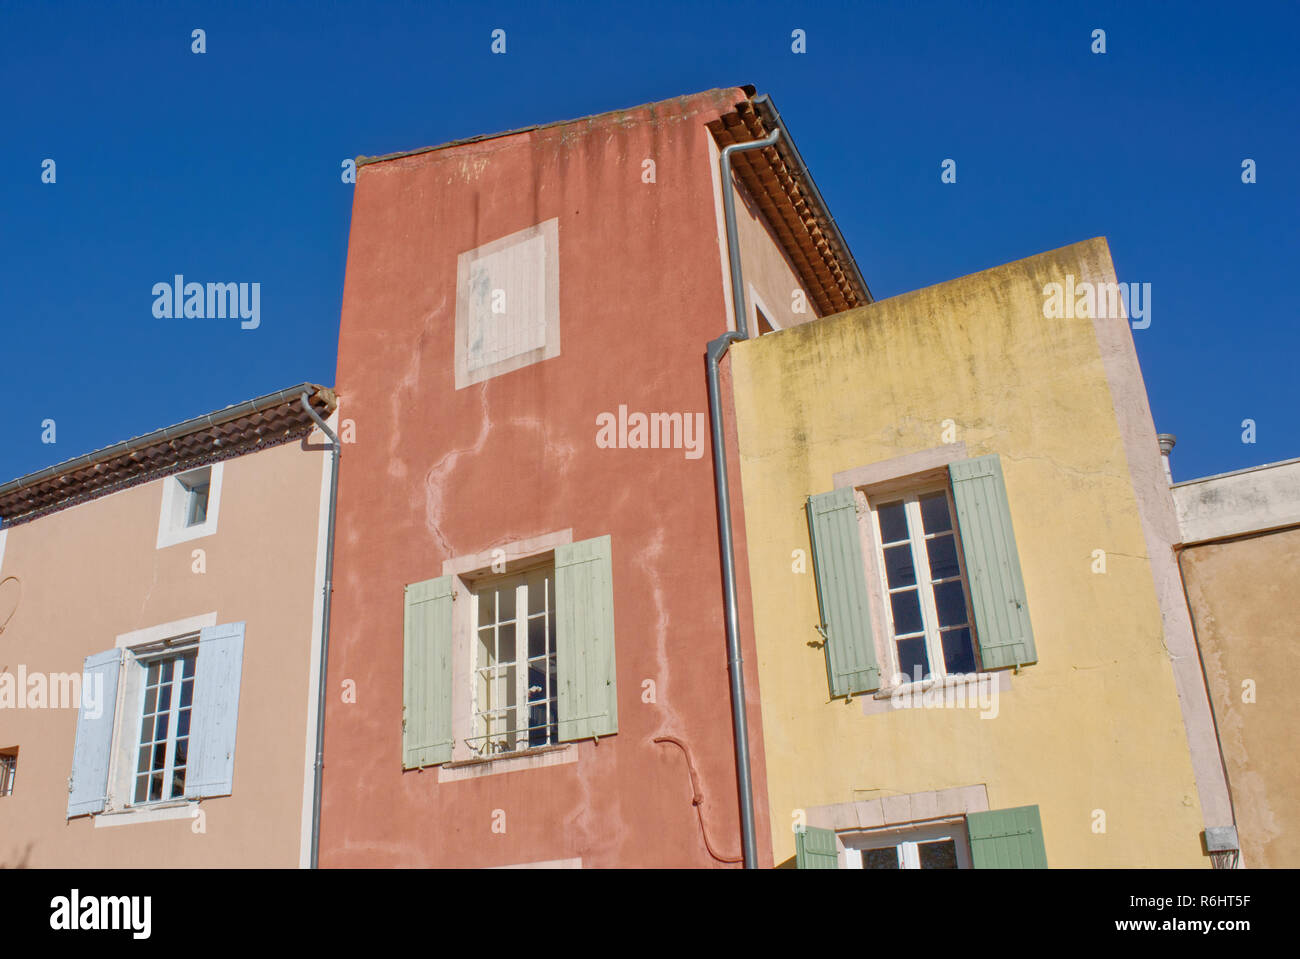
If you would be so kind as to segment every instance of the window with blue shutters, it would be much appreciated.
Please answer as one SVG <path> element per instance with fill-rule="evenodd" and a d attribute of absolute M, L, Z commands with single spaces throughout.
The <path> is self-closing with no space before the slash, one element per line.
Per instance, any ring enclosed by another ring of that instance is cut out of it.
<path fill-rule="evenodd" d="M 68 817 L 146 807 L 158 803 L 232 794 L 244 641 L 243 622 L 211 627 L 137 647 L 110 650 L 86 659 L 82 690 L 93 688 L 93 695 L 83 692 L 69 785 Z"/>

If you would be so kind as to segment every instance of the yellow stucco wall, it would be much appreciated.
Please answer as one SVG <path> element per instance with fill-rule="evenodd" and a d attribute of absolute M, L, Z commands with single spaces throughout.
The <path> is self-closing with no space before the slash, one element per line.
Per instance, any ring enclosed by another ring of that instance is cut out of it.
<path fill-rule="evenodd" d="M 1295 660 L 1295 623 L 1300 614 L 1300 595 L 1295 588 L 1295 578 L 1300 569 L 1300 527 L 1190 548 L 1182 554 L 1182 567 L 1229 775 L 1245 867 L 1300 867 L 1300 757 L 1292 746 L 1296 734 L 1298 710 L 1289 683 Z"/>
<path fill-rule="evenodd" d="M 1203 866 L 1200 806 L 1132 481 L 1093 320 L 1043 318 L 1043 287 L 1072 273 L 1077 280 L 1115 281 L 1106 241 L 1096 239 L 736 345 L 731 352 L 776 863 L 793 856 L 792 812 L 801 808 L 986 783 L 990 808 L 1039 805 L 1050 866 Z M 972 709 L 903 710 L 866 715 L 862 699 L 829 701 L 823 651 L 811 645 L 819 617 L 813 574 L 792 571 L 792 552 L 809 550 L 804 497 L 833 488 L 834 473 L 943 445 L 944 420 L 952 420 L 969 456 L 997 453 L 1001 457 L 1040 661 L 1013 677 L 993 720 Z M 1096 549 L 1107 551 L 1107 573 L 1091 572 Z M 1105 833 L 1094 832 L 1094 810 L 1105 812 Z"/>

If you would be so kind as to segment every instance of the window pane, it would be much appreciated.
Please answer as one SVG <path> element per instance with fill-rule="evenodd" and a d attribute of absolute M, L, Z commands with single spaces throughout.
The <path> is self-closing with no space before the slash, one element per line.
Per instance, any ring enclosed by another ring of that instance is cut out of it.
<path fill-rule="evenodd" d="M 498 599 L 498 622 L 504 622 L 515 619 L 515 584 L 502 585 L 497 591 Z"/>
<path fill-rule="evenodd" d="M 172 688 L 170 684 L 159 687 L 159 699 L 157 709 L 158 713 L 165 713 L 170 709 Z M 166 665 L 170 666 L 170 662 Z"/>
<path fill-rule="evenodd" d="M 917 581 L 910 546 L 905 543 L 901 545 L 887 548 L 884 552 L 887 583 L 890 588 L 896 588 L 914 585 Z"/>
<path fill-rule="evenodd" d="M 178 738 L 188 736 L 190 724 L 190 719 L 191 713 L 189 709 L 181 710 L 178 721 L 177 732 Z"/>
<path fill-rule="evenodd" d="M 151 752 L 150 747 L 146 746 L 139 750 L 137 770 L 137 774 L 149 771 L 149 760 Z"/>
<path fill-rule="evenodd" d="M 970 629 L 962 628 L 942 633 L 942 643 L 946 672 L 951 673 L 973 673 L 977 670 Z"/>
<path fill-rule="evenodd" d="M 147 800 L 148 775 L 137 777 L 136 789 L 133 802 L 141 803 Z"/>
<path fill-rule="evenodd" d="M 931 580 L 937 580 L 955 577 L 959 575 L 960 569 L 956 552 L 955 538 L 951 535 L 946 535 L 933 538 L 927 542 L 927 548 Z"/>
<path fill-rule="evenodd" d="M 877 511 L 882 535 L 882 543 L 887 543 L 908 539 L 908 528 L 903 502 L 898 502 L 879 507 Z"/>
<path fill-rule="evenodd" d="M 529 727 L 536 727 L 529 730 L 528 740 L 529 746 L 549 745 L 549 740 L 547 724 L 548 711 L 547 704 L 543 703 L 529 708 Z"/>
<path fill-rule="evenodd" d="M 530 615 L 543 612 L 547 607 L 548 590 L 550 586 L 548 575 L 541 573 L 530 577 L 528 581 L 528 611 Z"/>
<path fill-rule="evenodd" d="M 168 731 L 168 722 L 170 717 L 170 713 L 160 713 L 156 718 L 156 723 L 154 739 L 161 743 L 167 739 Z"/>
<path fill-rule="evenodd" d="M 967 621 L 964 586 L 960 580 L 955 580 L 934 586 L 934 595 L 940 628 L 951 626 L 964 625 Z"/>
<path fill-rule="evenodd" d="M 151 715 L 155 710 L 157 695 L 157 688 L 149 688 L 146 692 L 143 711 L 143 715 Z"/>
<path fill-rule="evenodd" d="M 184 666 L 183 673 L 183 678 L 188 679 L 192 679 L 195 674 L 196 654 L 190 653 L 182 657 L 182 661 Z"/>
<path fill-rule="evenodd" d="M 864 869 L 900 869 L 899 858 L 896 847 L 884 847 L 886 848 L 868 849 L 862 850 L 862 861 Z"/>
<path fill-rule="evenodd" d="M 495 623 L 495 591 L 486 588 L 478 593 L 478 623 L 479 627 Z"/>
<path fill-rule="evenodd" d="M 540 661 L 530 665 L 528 671 L 528 702 L 532 703 L 544 701 L 547 697 L 546 682 L 546 675 L 542 668 L 544 661 Z"/>
<path fill-rule="evenodd" d="M 919 501 L 922 518 L 923 531 L 928 534 L 946 531 L 952 528 L 948 507 L 946 493 L 938 492 L 921 497 Z"/>
<path fill-rule="evenodd" d="M 898 593 L 891 594 L 890 599 L 893 614 L 894 630 L 896 636 L 922 631 L 921 611 L 918 592 L 914 589 Z"/>
<path fill-rule="evenodd" d="M 172 677 L 174 663 L 170 658 L 161 662 L 161 675 L 160 679 L 161 683 L 165 684 L 170 682 Z"/>
<path fill-rule="evenodd" d="M 515 623 L 509 623 L 499 626 L 498 647 L 498 654 L 501 663 L 510 663 L 515 661 Z"/>
<path fill-rule="evenodd" d="M 495 665 L 495 627 L 489 626 L 478 630 L 478 646 L 476 654 L 476 663 L 479 668 Z"/>
<path fill-rule="evenodd" d="M 539 616 L 528 621 L 528 647 L 527 654 L 530 659 L 546 655 L 546 616 Z"/>
<path fill-rule="evenodd" d="M 940 840 L 938 841 L 918 843 L 918 850 L 919 865 L 921 869 L 958 869 L 955 844 L 953 840 Z"/>
<path fill-rule="evenodd" d="M 182 687 L 180 704 L 182 708 L 191 706 L 193 694 L 193 679 L 182 682 Z"/>
<path fill-rule="evenodd" d="M 159 680 L 159 666 L 156 661 L 148 666 L 147 677 L 147 685 L 156 686 Z"/>
<path fill-rule="evenodd" d="M 924 637 L 916 637 L 911 639 L 899 640 L 897 644 L 899 653 L 900 671 L 904 673 L 906 682 L 915 681 L 927 677 L 930 673 Z"/>

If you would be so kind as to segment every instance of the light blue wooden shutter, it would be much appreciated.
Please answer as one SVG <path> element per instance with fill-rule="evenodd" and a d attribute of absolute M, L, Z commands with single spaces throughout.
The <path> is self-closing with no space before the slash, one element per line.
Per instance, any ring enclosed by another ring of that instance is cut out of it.
<path fill-rule="evenodd" d="M 566 741 L 617 733 L 617 698 L 614 635 L 611 538 L 607 535 L 557 547 L 555 553 L 557 615 L 557 665 L 559 740 Z"/>
<path fill-rule="evenodd" d="M 829 685 L 832 697 L 878 689 L 880 684 L 854 489 L 846 488 L 808 497 L 806 506 L 809 526 Z"/>
<path fill-rule="evenodd" d="M 1039 808 L 1035 805 L 968 814 L 967 822 L 974 868 L 1047 868 L 1047 864 Z"/>
<path fill-rule="evenodd" d="M 185 787 L 185 798 L 190 799 L 232 794 L 235 750 L 244 643 L 245 624 L 240 622 L 201 629 L 196 662 Z"/>
<path fill-rule="evenodd" d="M 448 575 L 408 585 L 405 590 L 404 655 L 403 768 L 418 768 L 449 762 L 452 757 L 452 701 L 453 577 Z"/>
<path fill-rule="evenodd" d="M 993 454 L 950 464 L 949 468 L 982 665 L 987 670 L 1035 663 L 1037 658 L 1003 475 L 998 455 Z"/>
<path fill-rule="evenodd" d="M 83 669 L 81 698 L 75 740 L 72 772 L 69 783 L 68 818 L 102 811 L 105 807 L 112 740 L 115 724 L 116 699 L 122 650 L 114 649 L 85 657 Z"/>
<path fill-rule="evenodd" d="M 838 854 L 836 834 L 833 830 L 813 827 L 806 827 L 796 834 L 796 866 L 800 869 L 838 869 Z"/>

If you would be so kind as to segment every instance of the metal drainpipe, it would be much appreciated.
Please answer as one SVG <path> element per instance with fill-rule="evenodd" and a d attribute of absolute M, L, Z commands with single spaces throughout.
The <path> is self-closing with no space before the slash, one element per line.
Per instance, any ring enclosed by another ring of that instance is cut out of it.
<path fill-rule="evenodd" d="M 731 144 L 723 149 L 720 162 L 726 230 L 732 286 L 736 330 L 740 339 L 749 339 L 743 284 L 743 277 L 737 232 L 734 189 L 732 183 L 731 155 L 736 152 L 741 152 L 773 146 L 781 136 L 781 130 L 777 127 L 765 138 L 738 144 Z"/>
<path fill-rule="evenodd" d="M 726 456 L 722 427 L 722 414 L 719 383 L 719 362 L 731 343 L 742 338 L 739 333 L 730 331 L 707 344 L 707 373 L 716 497 L 723 571 L 728 662 L 741 819 L 744 865 L 746 869 L 757 868 L 753 796 L 747 724 L 747 716 L 738 621 L 738 606 L 733 537 Z"/>
<path fill-rule="evenodd" d="M 719 363 L 731 343 L 748 338 L 742 267 L 737 236 L 734 190 L 732 183 L 731 158 L 732 153 L 773 146 L 781 136 L 778 128 L 763 139 L 727 146 L 722 151 L 720 164 L 736 330 L 725 333 L 707 345 L 707 375 L 716 496 L 724 586 L 728 662 L 741 820 L 744 869 L 757 869 L 757 859 L 753 793 L 739 629 L 733 532 L 719 382 Z"/>
<path fill-rule="evenodd" d="M 319 869 L 319 846 L 322 792 L 324 712 L 327 689 L 327 673 L 332 587 L 333 552 L 335 536 L 336 506 L 341 445 L 336 435 L 310 405 L 308 393 L 302 392 L 300 399 L 301 404 L 319 429 L 331 440 L 332 448 L 330 491 L 323 600 L 321 644 L 317 710 L 310 868 Z"/>

